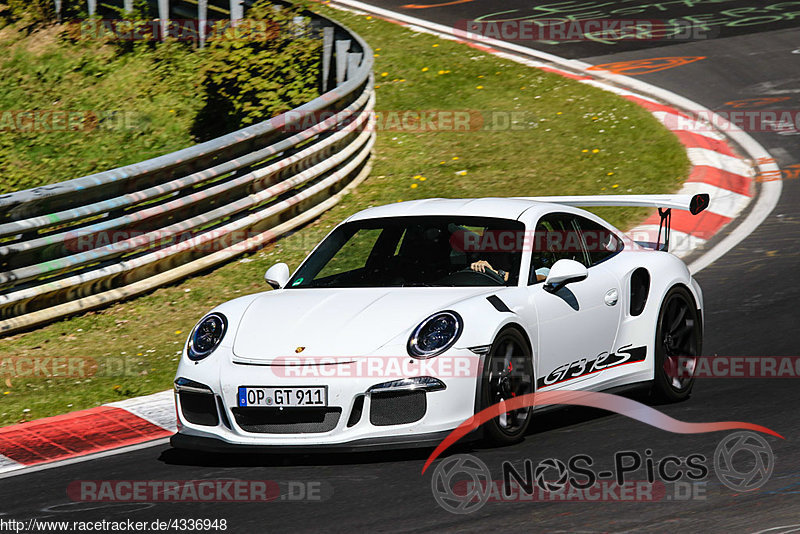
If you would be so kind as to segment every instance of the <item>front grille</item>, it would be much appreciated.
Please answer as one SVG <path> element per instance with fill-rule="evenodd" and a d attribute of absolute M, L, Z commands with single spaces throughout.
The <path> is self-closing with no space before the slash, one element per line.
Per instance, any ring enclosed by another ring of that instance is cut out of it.
<path fill-rule="evenodd" d="M 210 393 L 207 394 L 184 391 L 180 391 L 179 394 L 181 409 L 184 418 L 190 423 L 203 426 L 217 426 L 219 422 L 218 414 L 215 400 L 215 396 Z"/>
<path fill-rule="evenodd" d="M 422 391 L 399 391 L 378 394 L 373 393 L 371 397 L 370 414 L 370 423 L 375 426 L 384 426 L 410 423 L 418 421 L 424 417 L 427 408 L 426 393 Z"/>
<path fill-rule="evenodd" d="M 265 408 L 242 408 L 238 407 L 232 409 L 236 422 L 244 431 L 254 433 L 285 434 L 319 433 L 331 431 L 335 428 L 341 415 L 342 409 L 338 407 L 318 408 L 291 408 L 287 409 Z"/>

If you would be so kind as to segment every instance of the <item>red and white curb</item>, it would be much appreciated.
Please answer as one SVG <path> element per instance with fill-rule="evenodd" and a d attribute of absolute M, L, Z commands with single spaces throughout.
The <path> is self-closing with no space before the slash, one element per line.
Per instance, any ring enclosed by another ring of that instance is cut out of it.
<path fill-rule="evenodd" d="M 689 177 L 677 194 L 709 193 L 709 207 L 697 217 L 683 211 L 672 214 L 670 251 L 681 258 L 707 245 L 708 241 L 746 210 L 756 196 L 755 177 L 779 170 L 770 154 L 744 131 L 704 107 L 681 96 L 630 77 L 597 70 L 589 70 L 592 65 L 578 60 L 571 60 L 511 43 L 483 37 L 477 42 L 464 39 L 464 33 L 447 26 L 373 6 L 354 0 L 335 0 L 325 3 L 337 8 L 373 15 L 417 31 L 460 42 L 490 54 L 567 77 L 617 94 L 644 107 L 674 133 L 685 147 L 692 166 Z M 782 189 L 780 180 L 762 183 L 756 203 L 737 227 L 688 267 L 695 274 L 718 259 L 753 231 L 775 207 Z M 658 234 L 658 216 L 654 215 L 628 232 L 635 240 L 655 242 Z M 706 121 L 696 119 L 699 115 L 713 121 L 725 134 Z M 731 141 L 744 151 L 745 157 L 739 155 L 731 145 Z"/>
<path fill-rule="evenodd" d="M 0 428 L 0 474 L 40 465 L 94 454 L 168 437 L 176 432 L 176 418 L 173 392 L 169 390 L 151 395 L 124 400 L 89 409 Z"/>
<path fill-rule="evenodd" d="M 671 252 L 683 257 L 700 247 L 742 213 L 754 198 L 756 173 L 778 170 L 767 151 L 744 132 L 720 118 L 714 122 L 725 127 L 725 136 L 706 122 L 698 121 L 686 110 L 703 111 L 705 116 L 715 116 L 709 110 L 678 95 L 625 76 L 587 71 L 588 64 L 498 41 L 494 45 L 524 56 L 509 54 L 491 46 L 458 39 L 451 28 L 349 0 L 337 0 L 333 5 L 371 13 L 419 31 L 462 42 L 485 52 L 571 78 L 617 94 L 646 108 L 668 128 L 673 131 L 685 147 L 692 166 L 689 177 L 678 194 L 709 193 L 709 208 L 696 217 L 684 212 L 672 213 Z M 95 408 L 0 428 L 0 474 L 72 459 L 145 443 L 176 433 L 176 418 L 173 391 L 168 391 L 108 404 Z M 742 223 L 724 239 L 692 264 L 689 268 L 695 273 L 715 261 L 753 231 L 774 208 L 783 186 L 780 181 L 763 182 L 756 204 Z M 654 241 L 658 231 L 658 219 L 655 215 L 628 232 L 637 240 Z M 749 158 L 740 157 L 729 143 L 731 139 L 748 154 Z"/>

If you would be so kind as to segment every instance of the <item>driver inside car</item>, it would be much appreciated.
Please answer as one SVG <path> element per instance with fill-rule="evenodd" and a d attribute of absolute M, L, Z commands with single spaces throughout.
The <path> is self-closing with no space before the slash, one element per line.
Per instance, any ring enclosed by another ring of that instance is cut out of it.
<path fill-rule="evenodd" d="M 480 260 L 470 264 L 470 268 L 474 271 L 484 273 L 488 269 L 492 271 L 502 278 L 506 282 L 508 282 L 509 273 L 499 268 L 495 269 L 488 261 L 484 260 Z"/>

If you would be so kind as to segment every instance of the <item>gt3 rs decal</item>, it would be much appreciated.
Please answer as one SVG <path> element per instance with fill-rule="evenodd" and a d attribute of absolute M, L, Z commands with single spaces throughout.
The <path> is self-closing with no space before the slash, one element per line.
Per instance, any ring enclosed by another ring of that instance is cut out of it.
<path fill-rule="evenodd" d="M 632 348 L 628 345 L 620 348 L 614 353 L 602 352 L 594 360 L 581 359 L 561 366 L 552 371 L 547 376 L 537 379 L 537 387 L 542 388 L 584 376 L 617 366 L 644 361 L 646 356 L 646 346 Z"/>

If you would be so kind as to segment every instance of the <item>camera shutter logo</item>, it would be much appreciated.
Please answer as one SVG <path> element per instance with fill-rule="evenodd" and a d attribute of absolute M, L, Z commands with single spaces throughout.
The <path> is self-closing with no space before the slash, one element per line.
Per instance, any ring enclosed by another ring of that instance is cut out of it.
<path fill-rule="evenodd" d="M 543 490 L 549 492 L 557 492 L 564 488 L 568 480 L 569 472 L 566 465 L 560 460 L 553 458 L 549 458 L 540 462 L 537 466 L 534 473 L 534 477 L 538 486 Z M 556 478 L 549 480 L 545 478 L 548 470 L 556 470 L 558 474 Z"/>
<path fill-rule="evenodd" d="M 474 456 L 466 454 L 460 454 L 448 458 L 439 463 L 433 473 L 431 484 L 433 496 L 440 506 L 451 513 L 460 514 L 468 514 L 476 511 L 483 507 L 488 500 L 491 488 L 493 483 L 490 470 L 481 460 Z M 456 485 L 465 488 L 464 492 L 456 492 Z"/>
<path fill-rule="evenodd" d="M 723 439 L 717 446 L 714 456 L 714 466 L 718 479 L 727 487 L 735 491 L 751 491 L 761 487 L 769 480 L 774 468 L 774 454 L 768 442 L 761 436 L 753 432 L 741 431 L 732 434 Z M 744 466 L 740 460 L 739 467 L 745 470 L 739 470 L 734 464 L 734 457 L 739 460 L 749 455 L 748 461 Z"/>

